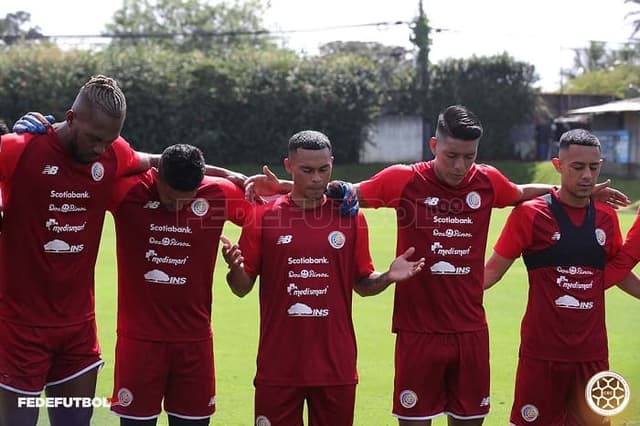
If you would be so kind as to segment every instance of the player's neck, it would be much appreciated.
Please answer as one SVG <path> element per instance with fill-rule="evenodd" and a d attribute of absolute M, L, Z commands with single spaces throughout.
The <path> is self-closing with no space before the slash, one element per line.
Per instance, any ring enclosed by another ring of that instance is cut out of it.
<path fill-rule="evenodd" d="M 558 192 L 558 198 L 562 203 L 571 207 L 578 208 L 584 208 L 588 206 L 590 201 L 590 197 L 577 197 L 571 194 L 566 191 L 563 191 L 561 186 L 561 188 Z"/>
<path fill-rule="evenodd" d="M 318 199 L 313 199 L 307 198 L 302 195 L 292 192 L 288 195 L 292 203 L 301 209 L 313 209 L 318 207 L 322 205 L 325 199 L 325 197 Z"/>
<path fill-rule="evenodd" d="M 70 144 L 71 138 L 70 128 L 68 126 L 66 120 L 65 122 L 55 123 L 52 125 L 60 142 L 64 147 L 69 148 Z"/>

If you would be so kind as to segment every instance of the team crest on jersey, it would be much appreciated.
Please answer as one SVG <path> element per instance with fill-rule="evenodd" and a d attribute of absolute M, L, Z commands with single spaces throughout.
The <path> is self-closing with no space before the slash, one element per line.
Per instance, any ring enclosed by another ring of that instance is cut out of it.
<path fill-rule="evenodd" d="M 532 422 L 536 420 L 538 418 L 539 414 L 537 407 L 531 404 L 526 404 L 528 405 L 524 405 L 521 409 L 521 415 L 523 419 L 527 422 Z"/>
<path fill-rule="evenodd" d="M 599 245 L 604 246 L 606 242 L 606 233 L 601 228 L 597 228 L 595 231 L 595 233 L 596 241 L 597 241 Z"/>
<path fill-rule="evenodd" d="M 202 198 L 197 198 L 199 199 L 194 200 L 191 205 L 192 212 L 196 215 L 200 217 L 206 215 L 209 209 L 209 205 L 208 201 Z"/>
<path fill-rule="evenodd" d="M 332 247 L 336 249 L 341 249 L 344 245 L 346 241 L 345 235 L 342 232 L 338 231 L 334 231 L 329 234 L 328 239 L 329 242 Z"/>
<path fill-rule="evenodd" d="M 411 390 L 405 390 L 400 393 L 399 400 L 402 406 L 406 408 L 413 408 L 416 404 L 418 400 L 418 398 L 415 392 Z"/>
<path fill-rule="evenodd" d="M 256 423 L 255 421 L 256 426 L 271 426 L 270 420 L 265 416 L 264 416 L 261 415 L 256 417 Z"/>
<path fill-rule="evenodd" d="M 134 398 L 132 393 L 129 389 L 125 388 L 120 388 L 118 391 L 117 396 L 117 400 L 115 401 L 111 401 L 111 406 L 118 405 L 124 407 L 129 407 L 132 403 Z"/>
<path fill-rule="evenodd" d="M 466 197 L 466 202 L 469 207 L 473 209 L 478 209 L 481 205 L 482 202 L 481 197 L 478 192 L 475 191 L 469 192 Z"/>
<path fill-rule="evenodd" d="M 103 165 L 99 162 L 96 162 L 92 164 L 91 169 L 91 173 L 93 180 L 97 182 L 102 180 L 104 178 L 105 170 Z"/>

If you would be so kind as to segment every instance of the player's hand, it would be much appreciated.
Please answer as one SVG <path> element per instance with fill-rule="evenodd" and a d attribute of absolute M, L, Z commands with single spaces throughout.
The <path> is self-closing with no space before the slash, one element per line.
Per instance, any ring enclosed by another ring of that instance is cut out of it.
<path fill-rule="evenodd" d="M 405 280 L 412 277 L 418 273 L 424 268 L 425 262 L 425 258 L 423 257 L 416 261 L 410 261 L 408 258 L 413 255 L 415 251 L 415 247 L 410 247 L 393 261 L 388 272 L 388 277 L 390 281 L 397 282 Z"/>
<path fill-rule="evenodd" d="M 221 234 L 220 239 L 222 243 L 222 249 L 221 249 L 223 257 L 229 268 L 229 269 L 233 270 L 244 269 L 244 264 L 243 266 L 244 259 L 241 251 L 238 245 L 233 243 L 225 236 Z"/>
<path fill-rule="evenodd" d="M 248 178 L 245 183 L 245 196 L 248 201 L 253 203 L 260 204 L 264 203 L 265 201 L 264 197 L 268 197 L 279 194 L 285 193 L 290 191 L 292 186 L 290 181 L 281 181 L 265 164 L 263 167 L 263 174 L 254 175 Z"/>
<path fill-rule="evenodd" d="M 357 215 L 359 208 L 359 202 L 356 189 L 353 184 L 345 181 L 333 180 L 327 186 L 326 194 L 329 198 L 341 200 L 340 209 L 340 214 L 343 216 L 353 216 Z"/>
<path fill-rule="evenodd" d="M 40 112 L 29 112 L 19 119 L 13 126 L 13 132 L 18 133 L 45 134 L 55 121 L 54 115 L 43 116 Z"/>
<path fill-rule="evenodd" d="M 630 201 L 627 195 L 616 189 L 610 187 L 611 181 L 612 180 L 608 179 L 606 181 L 595 185 L 594 189 L 591 195 L 591 198 L 597 201 L 604 202 L 614 209 L 618 209 L 620 207 L 625 207 L 629 205 Z"/>

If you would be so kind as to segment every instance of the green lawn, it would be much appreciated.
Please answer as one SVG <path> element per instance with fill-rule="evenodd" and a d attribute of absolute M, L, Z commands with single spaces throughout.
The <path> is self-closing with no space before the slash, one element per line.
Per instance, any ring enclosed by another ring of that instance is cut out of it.
<path fill-rule="evenodd" d="M 255 369 L 258 323 L 257 291 L 242 299 L 238 299 L 229 291 L 224 280 L 225 266 L 219 257 L 215 279 L 214 325 L 217 384 L 217 411 L 211 424 L 230 426 L 252 424 L 252 381 Z M 354 295 L 354 318 L 358 335 L 360 380 L 356 405 L 356 425 L 380 426 L 397 424 L 390 414 L 393 371 L 393 336 L 390 331 L 393 290 L 389 288 L 384 294 L 366 299 Z M 492 411 L 485 424 L 490 425 L 507 425 L 510 410 L 519 336 L 519 326 L 526 300 L 526 273 L 522 264 L 519 260 L 499 284 L 488 292 L 485 300 L 491 335 L 492 388 L 491 395 Z M 607 313 L 612 369 L 620 373 L 629 381 L 634 397 L 627 410 L 615 419 L 615 425 L 640 425 L 640 373 L 640 333 L 634 330 L 640 318 L 640 302 L 613 288 L 607 295 Z M 111 396 L 115 332 L 116 301 L 115 248 L 112 223 L 107 220 L 97 268 L 97 314 L 100 337 L 106 365 L 99 377 L 97 397 Z M 395 241 L 395 218 L 392 210 L 367 211 L 373 255 L 379 270 L 386 268 L 392 259 Z M 494 210 L 489 247 L 491 247 L 509 210 Z M 99 407 L 94 414 L 94 425 L 117 425 L 117 419 L 105 409 Z M 633 219 L 633 214 L 619 214 L 625 233 Z M 236 226 L 228 226 L 225 233 L 235 240 L 238 234 Z M 446 425 L 445 419 L 438 419 L 433 425 Z M 166 418 L 163 414 L 158 424 L 166 425 Z M 47 425 L 46 417 L 43 413 L 40 425 Z"/>

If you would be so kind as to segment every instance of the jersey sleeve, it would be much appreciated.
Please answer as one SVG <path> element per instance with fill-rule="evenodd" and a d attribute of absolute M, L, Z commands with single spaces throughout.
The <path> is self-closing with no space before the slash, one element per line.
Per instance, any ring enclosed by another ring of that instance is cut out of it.
<path fill-rule="evenodd" d="M 393 165 L 382 170 L 369 179 L 359 183 L 358 190 L 359 199 L 363 201 L 368 207 L 376 208 L 383 207 L 397 207 L 399 203 L 404 188 L 407 183 L 415 173 L 411 167 L 406 165 Z"/>
<path fill-rule="evenodd" d="M 640 215 L 637 216 L 628 233 L 623 245 L 622 238 L 617 216 L 614 212 L 612 218 L 615 222 L 615 226 L 617 230 L 617 235 L 612 236 L 611 250 L 608 251 L 608 257 L 605 269 L 605 287 L 608 288 L 617 284 L 628 275 L 640 259 Z"/>
<path fill-rule="evenodd" d="M 532 239 L 532 227 L 533 219 L 531 210 L 524 205 L 520 205 L 513 209 L 508 217 L 505 225 L 494 247 L 496 253 L 508 259 L 516 259 L 522 254 L 526 247 L 530 246 Z"/>
<path fill-rule="evenodd" d="M 357 231 L 356 232 L 355 260 L 356 264 L 357 277 L 361 278 L 369 276 L 375 270 L 373 264 L 369 248 L 368 225 L 365 217 L 363 213 L 359 211 L 355 221 Z"/>
<path fill-rule="evenodd" d="M 224 179 L 220 179 L 220 185 L 225 197 L 225 203 L 226 219 L 239 226 L 243 226 L 246 221 L 252 216 L 253 211 L 253 207 L 245 198 L 244 192 L 237 186 L 230 181 Z"/>
<path fill-rule="evenodd" d="M 33 135 L 27 134 L 20 135 L 13 133 L 0 136 L 0 181 L 5 182 L 10 181 L 12 177 L 19 159 L 28 143 L 33 137 Z"/>
<path fill-rule="evenodd" d="M 115 154 L 117 163 L 116 176 L 124 176 L 133 174 L 140 171 L 140 159 L 138 153 L 132 149 L 127 141 L 123 138 L 119 137 L 111 145 Z"/>
<path fill-rule="evenodd" d="M 261 241 L 262 237 L 261 228 L 262 218 L 266 208 L 263 206 L 256 206 L 255 211 L 254 220 L 249 221 L 245 221 L 238 244 L 244 258 L 244 268 L 246 273 L 252 278 L 258 276 L 261 269 Z"/>
<path fill-rule="evenodd" d="M 518 185 L 510 181 L 497 169 L 488 165 L 483 165 L 483 168 L 492 185 L 495 194 L 493 207 L 499 208 L 514 205 L 518 199 Z"/>
<path fill-rule="evenodd" d="M 108 210 L 114 213 L 122 203 L 133 186 L 140 180 L 139 176 L 135 175 L 133 176 L 118 178 L 111 192 L 110 197 L 109 203 Z"/>

